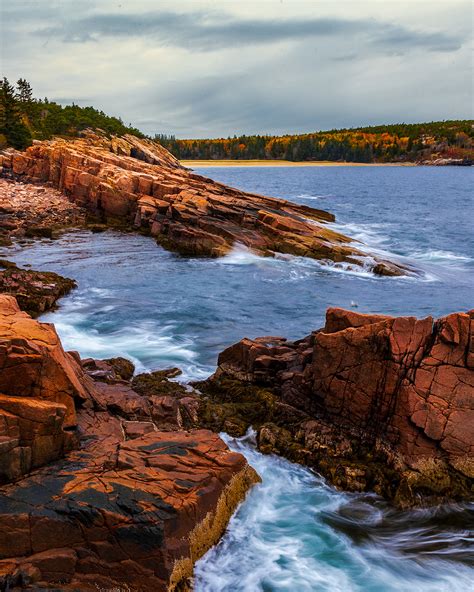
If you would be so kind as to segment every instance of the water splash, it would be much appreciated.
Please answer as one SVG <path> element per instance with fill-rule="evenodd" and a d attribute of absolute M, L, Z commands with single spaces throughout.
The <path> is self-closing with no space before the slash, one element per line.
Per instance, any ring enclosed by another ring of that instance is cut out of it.
<path fill-rule="evenodd" d="M 446 506 L 442 509 L 422 510 L 403 512 L 395 510 L 375 496 L 341 493 L 328 486 L 323 479 L 307 469 L 275 456 L 265 456 L 257 452 L 253 445 L 253 432 L 238 440 L 222 435 L 232 449 L 242 453 L 262 477 L 262 483 L 254 487 L 230 522 L 228 529 L 220 543 L 206 554 L 196 565 L 195 592 L 324 592 L 397 592 L 417 589 L 422 592 L 464 592 L 470 589 L 474 570 L 468 559 L 474 540 L 469 531 L 474 525 L 474 506 Z"/>
<path fill-rule="evenodd" d="M 143 318 L 128 325 L 124 324 L 118 325 L 112 320 L 119 308 L 120 303 L 111 290 L 95 288 L 87 288 L 74 291 L 68 298 L 64 299 L 59 310 L 43 315 L 41 320 L 53 322 L 65 349 L 79 351 L 82 357 L 104 358 L 120 356 L 130 359 L 135 365 L 137 372 L 145 372 L 177 365 L 184 371 L 179 380 L 197 380 L 207 377 L 213 370 L 212 366 L 207 367 L 198 363 L 198 354 L 196 350 L 196 341 L 190 336 L 177 335 L 176 324 L 172 322 L 159 326 L 155 322 Z"/>

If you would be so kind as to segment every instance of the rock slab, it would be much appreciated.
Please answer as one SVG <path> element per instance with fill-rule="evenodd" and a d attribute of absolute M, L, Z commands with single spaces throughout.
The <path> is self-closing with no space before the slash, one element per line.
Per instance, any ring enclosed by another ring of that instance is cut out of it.
<path fill-rule="evenodd" d="M 237 190 L 196 174 L 185 168 L 167 151 L 155 142 L 130 136 L 107 138 L 96 133 L 88 133 L 82 138 L 72 140 L 58 139 L 36 143 L 24 152 L 7 151 L 0 155 L 0 175 L 14 180 L 47 184 L 61 191 L 78 207 L 87 211 L 96 222 L 135 228 L 152 235 L 164 247 L 182 254 L 214 257 L 226 255 L 237 243 L 265 256 L 280 253 L 304 256 L 336 263 L 345 262 L 358 268 L 364 262 L 378 275 L 403 275 L 409 272 L 403 266 L 363 253 L 350 238 L 332 230 L 326 223 L 334 221 L 334 216 L 330 213 L 287 201 Z"/>
<path fill-rule="evenodd" d="M 189 590 L 194 562 L 219 540 L 231 515 L 248 490 L 259 478 L 242 455 L 231 452 L 217 434 L 193 427 L 198 403 L 185 388 L 168 380 L 175 370 L 132 378 L 133 366 L 125 360 L 81 361 L 77 353 L 64 351 L 53 326 L 36 321 L 20 310 L 14 296 L 0 295 L 0 590 L 71 590 L 126 589 L 143 592 Z"/>

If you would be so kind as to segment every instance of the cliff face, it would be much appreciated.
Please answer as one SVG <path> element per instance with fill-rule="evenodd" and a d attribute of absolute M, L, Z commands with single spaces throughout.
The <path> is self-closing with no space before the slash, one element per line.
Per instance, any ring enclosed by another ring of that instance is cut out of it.
<path fill-rule="evenodd" d="M 192 429 L 198 404 L 195 398 L 179 385 L 168 381 L 164 372 L 141 376 L 129 382 L 134 366 L 119 358 L 107 362 L 81 361 L 78 354 L 65 352 L 52 325 L 37 322 L 19 310 L 14 297 L 2 295 L 0 299 L 0 589 L 90 590 L 120 588 L 144 591 L 187 590 L 194 564 L 221 536 L 232 513 L 258 477 L 240 454 L 232 453 L 217 435 L 207 430 Z"/>
<path fill-rule="evenodd" d="M 224 351 L 219 358 L 218 371 L 208 384 L 204 385 L 217 405 L 217 414 L 238 429 L 243 418 L 239 408 L 242 395 L 234 381 L 268 390 L 274 395 L 271 404 L 258 408 L 256 424 L 260 424 L 260 445 L 265 450 L 277 450 L 297 460 L 315 466 L 337 484 L 355 490 L 374 489 L 405 506 L 424 500 L 473 496 L 474 452 L 474 312 L 453 314 L 438 320 L 364 315 L 338 309 L 328 309 L 325 327 L 302 340 L 292 343 L 280 338 L 246 339 Z M 212 406 L 206 412 L 211 424 L 217 415 Z M 223 403 L 235 405 L 227 415 L 219 405 Z M 264 400 L 264 396 L 257 391 L 257 399 Z"/>
<path fill-rule="evenodd" d="M 35 144 L 24 152 L 6 151 L 0 158 L 2 175 L 18 180 L 32 181 L 50 184 L 65 194 L 78 206 L 85 208 L 97 221 L 133 226 L 151 234 L 165 247 L 185 254 L 209 256 L 225 255 L 237 242 L 263 254 L 285 253 L 361 265 L 360 257 L 367 257 L 356 248 L 349 238 L 328 228 L 326 223 L 334 220 L 334 216 L 327 212 L 277 199 L 244 192 L 227 187 L 183 168 L 174 157 L 157 143 L 130 136 L 108 139 L 94 133 L 83 138 L 72 140 L 57 139 Z M 400 266 L 373 256 L 371 265 L 375 273 L 383 275 L 401 275 L 407 272 Z"/>

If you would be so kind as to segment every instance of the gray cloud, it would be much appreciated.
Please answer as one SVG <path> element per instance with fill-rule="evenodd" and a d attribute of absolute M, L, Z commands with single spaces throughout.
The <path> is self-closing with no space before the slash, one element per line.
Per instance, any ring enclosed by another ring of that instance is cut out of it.
<path fill-rule="evenodd" d="M 36 96 L 47 96 L 62 103 L 90 104 L 142 129 L 145 133 L 174 133 L 180 137 L 214 137 L 245 133 L 288 133 L 402 121 L 411 122 L 441 119 L 472 118 L 472 99 L 469 44 L 471 3 L 460 0 L 439 0 L 435 3 L 421 0 L 409 4 L 393 0 L 340 3 L 330 0 L 281 2 L 277 0 L 243 4 L 239 1 L 188 0 L 133 0 L 120 6 L 122 0 L 14 0 L 0 0 L 0 57 L 2 73 L 14 80 L 24 76 L 32 83 Z"/>
<path fill-rule="evenodd" d="M 99 41 L 103 37 L 149 37 L 158 44 L 202 51 L 209 51 L 253 45 L 265 45 L 287 41 L 300 41 L 343 35 L 362 36 L 370 43 L 382 48 L 389 48 L 401 53 L 414 48 L 421 48 L 431 51 L 455 51 L 461 47 L 465 38 L 440 31 L 434 33 L 410 29 L 406 27 L 377 21 L 373 19 L 315 18 L 278 20 L 242 19 L 215 11 L 211 12 L 152 12 L 137 14 L 103 13 L 68 20 L 37 30 L 37 34 L 49 38 L 53 35 L 63 37 L 64 41 L 73 42 Z"/>

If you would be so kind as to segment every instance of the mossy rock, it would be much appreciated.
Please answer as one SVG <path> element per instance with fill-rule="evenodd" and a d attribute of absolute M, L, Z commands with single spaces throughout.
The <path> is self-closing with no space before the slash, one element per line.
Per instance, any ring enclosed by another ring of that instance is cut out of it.
<path fill-rule="evenodd" d="M 132 388 L 138 393 L 145 396 L 163 395 L 176 396 L 182 396 L 187 392 L 186 387 L 179 383 L 168 380 L 181 374 L 181 370 L 177 367 L 148 373 L 143 373 L 134 377 L 132 381 Z"/>
<path fill-rule="evenodd" d="M 131 379 L 135 371 L 135 367 L 133 363 L 129 360 L 125 358 L 121 357 L 111 358 L 103 360 L 109 364 L 110 364 L 117 375 L 122 379 L 127 381 Z"/>
<path fill-rule="evenodd" d="M 32 226 L 27 228 L 25 232 L 25 238 L 44 238 L 53 239 L 54 235 L 53 228 L 49 227 Z"/>

